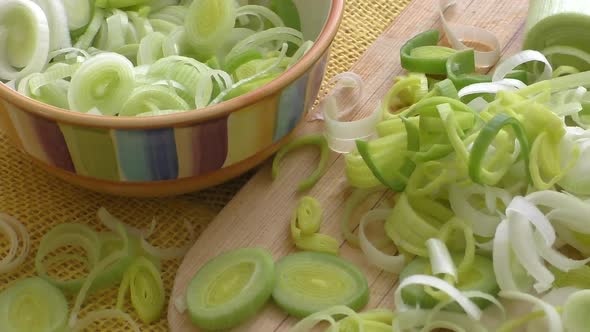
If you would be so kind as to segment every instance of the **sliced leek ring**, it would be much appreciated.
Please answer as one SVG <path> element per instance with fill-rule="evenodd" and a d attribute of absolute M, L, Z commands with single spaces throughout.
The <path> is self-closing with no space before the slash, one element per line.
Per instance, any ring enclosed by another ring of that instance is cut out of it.
<path fill-rule="evenodd" d="M 252 248 L 244 248 L 228 252 L 216 257 L 205 264 L 193 278 L 187 289 L 186 298 L 188 311 L 193 324 L 203 329 L 212 330 L 226 329 L 235 327 L 256 314 L 270 298 L 274 285 L 275 269 L 273 259 L 270 253 L 264 249 Z"/>
<path fill-rule="evenodd" d="M 300 252 L 282 258 L 276 265 L 276 285 L 272 295 L 276 304 L 286 312 L 296 317 L 304 317 L 337 305 L 343 305 L 357 311 L 361 309 L 369 302 L 369 291 L 367 279 L 359 269 L 346 260 L 334 255 L 312 252 Z"/>
<path fill-rule="evenodd" d="M 221 41 L 232 32 L 230 31 L 234 28 L 236 17 L 236 9 L 233 1 L 223 0 L 194 0 L 189 8 L 185 22 L 185 28 L 190 41 L 199 53 L 213 55 L 216 49 L 222 45 Z"/>
<path fill-rule="evenodd" d="M 35 277 L 18 281 L 13 285 L 0 293 L 0 331 L 5 332 L 60 332 L 65 331 L 68 315 L 68 304 L 66 299 L 60 290 L 41 278 Z"/>

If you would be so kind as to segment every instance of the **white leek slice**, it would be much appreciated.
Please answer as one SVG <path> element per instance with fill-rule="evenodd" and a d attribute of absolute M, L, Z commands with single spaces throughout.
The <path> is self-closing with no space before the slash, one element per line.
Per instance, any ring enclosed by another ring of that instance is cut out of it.
<path fill-rule="evenodd" d="M 497 227 L 501 221 L 502 217 L 499 212 L 500 208 L 496 206 L 498 199 L 504 204 L 504 207 L 509 205 L 512 200 L 512 196 L 506 191 L 500 188 L 486 187 L 475 184 L 466 187 L 462 185 L 455 184 L 450 186 L 449 191 L 449 201 L 453 210 L 457 216 L 471 223 L 474 234 L 483 237 L 493 237 Z M 478 197 L 485 196 L 485 200 L 492 203 L 483 207 L 477 206 L 473 206 L 472 201 L 473 196 Z"/>
<path fill-rule="evenodd" d="M 30 249 L 30 236 L 25 226 L 20 221 L 15 218 L 3 213 L 0 213 L 0 234 L 4 233 L 8 239 L 9 247 L 8 253 L 0 261 L 0 274 L 7 273 L 14 271 L 21 265 L 27 257 Z"/>
<path fill-rule="evenodd" d="M 166 39 L 165 35 L 159 32 L 154 32 L 147 35 L 141 39 L 139 48 L 137 56 L 137 62 L 138 66 L 146 65 L 150 65 L 152 64 L 164 56 L 163 51 L 163 44 Z"/>
<path fill-rule="evenodd" d="M 67 21 L 68 27 L 70 31 L 77 30 L 84 27 L 88 25 L 91 19 L 92 15 L 92 7 L 91 0 L 62 0 L 66 13 L 67 17 Z"/>
<path fill-rule="evenodd" d="M 406 311 L 410 309 L 404 302 L 400 292 L 406 287 L 413 285 L 421 285 L 433 287 L 445 293 L 453 299 L 456 303 L 460 305 L 470 318 L 477 320 L 481 318 L 482 313 L 478 306 L 459 290 L 447 282 L 436 277 L 425 275 L 414 275 L 404 279 L 397 288 L 394 295 L 395 306 L 401 311 Z"/>
<path fill-rule="evenodd" d="M 551 286 L 555 278 L 551 272 L 544 264 L 539 254 L 536 249 L 532 228 L 529 222 L 522 215 L 516 215 L 508 220 L 510 243 L 515 254 L 519 262 L 525 269 L 537 282 L 534 286 L 538 292 L 542 292 L 548 290 Z"/>
<path fill-rule="evenodd" d="M 445 15 L 448 10 L 456 5 L 455 0 L 439 0 L 440 19 L 441 19 L 444 31 L 448 40 L 453 48 L 459 50 L 465 50 L 471 48 L 464 44 L 464 41 L 470 41 L 480 43 L 490 47 L 492 51 L 479 51 L 475 50 L 475 58 L 476 66 L 481 67 L 490 67 L 496 64 L 500 57 L 500 53 L 501 49 L 499 41 L 496 36 L 486 30 L 480 28 L 469 26 L 453 24 L 449 24 Z"/>
<path fill-rule="evenodd" d="M 449 251 L 445 243 L 440 240 L 441 239 L 432 238 L 426 241 L 426 246 L 428 250 L 431 267 L 432 274 L 436 276 L 441 275 L 445 275 L 452 276 L 455 281 L 458 281 L 457 269 L 453 261 Z"/>
<path fill-rule="evenodd" d="M 68 96 L 69 103 L 72 110 L 84 113 L 95 107 L 105 115 L 116 115 L 131 93 L 134 87 L 134 74 L 133 65 L 128 59 L 121 55 L 114 53 L 103 53 L 95 56 L 84 62 L 72 78 Z"/>
<path fill-rule="evenodd" d="M 560 192 L 548 190 L 533 193 L 526 196 L 526 199 L 538 206 L 543 206 L 551 209 L 551 211 L 545 216 L 554 222 L 558 222 L 563 225 L 574 231 L 586 234 L 590 234 L 590 225 L 587 221 L 590 214 L 590 203 L 586 202 L 575 196 Z"/>
<path fill-rule="evenodd" d="M 86 28 L 85 32 L 80 36 L 74 45 L 74 47 L 81 49 L 88 49 L 92 44 L 100 29 L 104 19 L 104 11 L 99 8 L 94 8 L 94 13 L 90 22 Z M 78 0 L 71 0 L 76 1 Z"/>
<path fill-rule="evenodd" d="M 346 72 L 336 76 L 331 81 L 336 83 L 330 94 L 325 97 L 317 108 L 322 112 L 325 123 L 325 135 L 332 150 L 339 153 L 349 153 L 355 149 L 357 139 L 370 139 L 376 132 L 375 128 L 381 116 L 379 107 L 374 110 L 372 114 L 362 119 L 354 121 L 346 121 L 340 120 L 355 110 L 360 104 L 363 94 L 363 79 L 358 75 L 351 72 Z"/>
<path fill-rule="evenodd" d="M 548 327 L 547 332 L 562 332 L 563 330 L 561 318 L 556 308 L 542 300 L 532 295 L 526 293 L 515 291 L 502 291 L 499 295 L 503 298 L 522 301 L 530 303 L 539 306 L 544 312 Z"/>
<path fill-rule="evenodd" d="M 378 209 L 376 210 L 372 210 L 366 213 L 361 219 L 359 227 L 359 240 L 360 247 L 370 263 L 388 272 L 399 274 L 405 265 L 406 261 L 404 256 L 400 254 L 398 255 L 387 255 L 381 251 L 371 243 L 366 234 L 367 227 L 372 223 L 385 220 L 391 215 L 391 209 Z"/>
<path fill-rule="evenodd" d="M 541 53 L 537 51 L 533 50 L 524 50 L 512 56 L 501 63 L 497 67 L 494 72 L 492 77 L 492 81 L 499 81 L 506 78 L 507 75 L 519 66 L 526 63 L 531 62 L 540 62 L 544 64 L 543 72 L 537 79 L 537 81 L 541 81 L 551 79 L 553 74 L 553 69 L 551 65 L 545 56 Z"/>
<path fill-rule="evenodd" d="M 47 18 L 42 9 L 36 4 L 28 0 L 3 0 L 0 10 L 0 48 L 3 52 L 0 56 L 0 80 L 18 80 L 32 73 L 41 71 L 45 65 L 47 60 L 50 47 L 50 33 Z"/>
<path fill-rule="evenodd" d="M 112 51 L 122 47 L 126 44 L 125 38 L 127 27 L 129 24 L 128 17 L 126 13 L 122 11 L 118 10 L 114 10 L 114 14 L 110 16 L 106 19 L 107 32 L 106 36 L 106 43 L 105 47 L 98 47 L 108 50 Z"/>
<path fill-rule="evenodd" d="M 307 317 L 300 321 L 288 331 L 290 332 L 311 332 L 315 326 L 322 322 L 328 322 L 332 326 L 336 326 L 336 321 L 332 316 L 340 316 L 353 317 L 357 315 L 355 311 L 345 306 L 337 306 L 318 312 Z"/>
<path fill-rule="evenodd" d="M 487 93 L 491 94 L 495 94 L 501 91 L 515 91 L 526 86 L 525 84 L 518 80 L 512 79 L 503 79 L 498 81 L 486 83 L 477 83 L 469 85 L 463 88 L 458 92 L 458 96 L 462 98 L 469 95 Z"/>
<path fill-rule="evenodd" d="M 578 127 L 566 127 L 566 134 L 562 139 L 560 148 L 562 160 L 569 160 L 574 155 L 575 149 L 579 149 L 579 158 L 575 163 L 564 175 L 558 183 L 562 188 L 576 195 L 590 195 L 590 177 L 585 176 L 590 170 L 590 131 L 582 129 Z M 580 125 L 575 116 L 571 118 Z"/>
<path fill-rule="evenodd" d="M 50 31 L 50 51 L 70 47 L 72 46 L 68 26 L 68 20 L 66 11 L 64 4 L 61 0 L 34 0 L 43 10 L 47 19 Z"/>
<path fill-rule="evenodd" d="M 493 262 L 496 279 L 501 290 L 519 290 L 519 287 L 516 282 L 511 268 L 511 262 L 512 258 L 508 226 L 508 220 L 503 220 L 497 227 L 493 242 Z"/>
<path fill-rule="evenodd" d="M 582 260 L 575 260 L 568 257 L 564 255 L 560 252 L 547 245 L 544 240 L 540 233 L 535 232 L 535 242 L 537 249 L 540 254 L 548 263 L 562 271 L 566 272 L 570 270 L 578 268 L 590 262 L 590 257 Z"/>
<path fill-rule="evenodd" d="M 517 215 L 519 215 L 525 218 L 533 225 L 537 231 L 543 238 L 547 246 L 552 246 L 556 240 L 556 234 L 548 218 L 532 203 L 521 196 L 517 196 L 511 201 L 506 210 L 506 215 L 510 222 L 511 219 Z"/>

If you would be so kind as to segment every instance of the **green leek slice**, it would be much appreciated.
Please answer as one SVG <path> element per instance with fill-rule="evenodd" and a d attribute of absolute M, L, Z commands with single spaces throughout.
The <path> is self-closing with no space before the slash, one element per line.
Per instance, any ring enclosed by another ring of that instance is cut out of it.
<path fill-rule="evenodd" d="M 330 152 L 326 138 L 322 135 L 310 135 L 308 136 L 300 137 L 291 142 L 280 149 L 273 160 L 272 169 L 272 178 L 275 179 L 279 176 L 279 167 L 282 160 L 287 154 L 296 149 L 309 145 L 316 145 L 320 150 L 320 158 L 318 166 L 309 177 L 300 183 L 297 189 L 299 191 L 305 191 L 311 189 L 321 178 L 327 169 Z"/>
<path fill-rule="evenodd" d="M 275 278 L 275 266 L 271 255 L 267 250 L 256 248 L 243 248 L 222 254 L 209 261 L 196 273 L 188 287 L 186 295 L 187 307 L 191 320 L 196 326 L 208 330 L 228 329 L 237 326 L 253 316 L 260 310 L 271 296 Z"/>
<path fill-rule="evenodd" d="M 369 291 L 367 279 L 359 269 L 351 263 L 337 256 L 327 254 L 311 252 L 301 252 L 286 256 L 277 262 L 276 269 L 276 285 L 272 295 L 276 304 L 289 314 L 298 317 L 304 317 L 337 305 L 343 305 L 355 310 L 360 310 L 367 304 L 369 297 Z"/>
<path fill-rule="evenodd" d="M 68 304 L 66 299 L 59 289 L 41 278 L 34 277 L 18 281 L 0 293 L 0 331 L 5 332 L 65 332 L 68 315 Z"/>

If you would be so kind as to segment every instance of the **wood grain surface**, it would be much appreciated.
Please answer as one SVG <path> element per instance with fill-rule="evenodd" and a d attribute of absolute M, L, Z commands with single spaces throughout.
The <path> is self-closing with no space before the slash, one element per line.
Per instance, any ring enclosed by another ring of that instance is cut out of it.
<path fill-rule="evenodd" d="M 295 251 L 293 243 L 290 239 L 289 220 L 298 200 L 302 195 L 295 192 L 298 182 L 312 172 L 317 163 L 318 154 L 312 149 L 295 152 L 284 160 L 279 178 L 273 182 L 270 175 L 270 161 L 257 173 L 211 223 L 186 256 L 177 274 L 168 312 L 168 320 L 171 332 L 195 332 L 200 330 L 191 324 L 187 315 L 178 313 L 174 305 L 174 299 L 183 294 L 193 275 L 209 259 L 223 252 L 240 247 L 262 247 L 271 251 L 276 259 Z M 392 84 L 393 78 L 404 72 L 399 63 L 399 49 L 409 38 L 425 30 L 441 27 L 438 15 L 438 0 L 415 0 L 405 10 L 377 40 L 351 70 L 365 79 L 365 92 L 360 107 L 352 118 L 357 119 L 366 116 L 373 111 Z M 393 294 L 397 281 L 396 276 L 369 266 L 358 249 L 351 248 L 342 239 L 339 233 L 344 201 L 350 194 L 344 175 L 344 161 L 342 155 L 332 154 L 329 161 L 330 167 L 318 184 L 310 191 L 304 194 L 316 197 L 324 208 L 321 232 L 333 236 L 342 241 L 341 255 L 354 263 L 364 271 L 371 289 L 369 308 L 381 307 L 393 308 Z M 499 38 L 504 54 L 512 54 L 520 49 L 527 8 L 527 0 L 462 0 L 457 2 L 460 8 L 453 20 L 457 23 L 473 25 L 490 30 Z M 232 331 L 287 331 L 297 320 L 286 315 L 271 302 L 254 318 Z M 310 122 L 301 127 L 300 135 L 322 131 L 321 123 Z M 376 195 L 366 203 L 369 208 L 387 199 L 387 195 Z"/>

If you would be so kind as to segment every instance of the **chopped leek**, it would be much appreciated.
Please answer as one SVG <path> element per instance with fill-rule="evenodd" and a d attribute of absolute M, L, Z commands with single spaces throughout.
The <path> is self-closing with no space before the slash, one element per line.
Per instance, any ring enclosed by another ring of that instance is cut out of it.
<path fill-rule="evenodd" d="M 327 235 L 318 233 L 320 228 L 322 216 L 322 209 L 319 202 L 314 197 L 306 196 L 301 199 L 295 212 L 291 220 L 291 235 L 295 243 L 296 247 L 302 250 L 309 251 L 321 252 L 338 255 L 340 243 L 332 237 Z"/>

